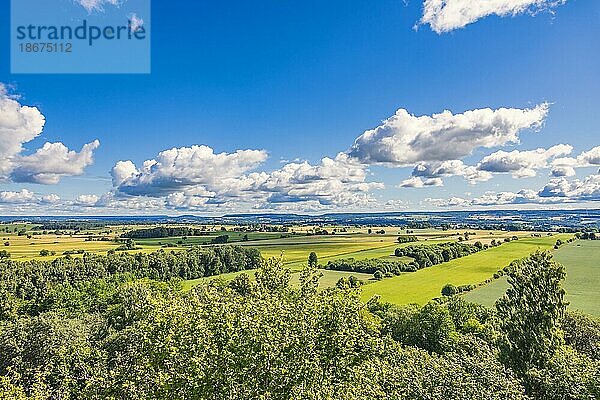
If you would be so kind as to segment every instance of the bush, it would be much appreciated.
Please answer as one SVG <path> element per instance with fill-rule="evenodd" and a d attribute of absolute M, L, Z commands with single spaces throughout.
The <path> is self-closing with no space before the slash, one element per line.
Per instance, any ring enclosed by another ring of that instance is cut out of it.
<path fill-rule="evenodd" d="M 442 288 L 441 293 L 444 296 L 452 296 L 458 293 L 458 289 L 452 284 L 448 283 Z"/>

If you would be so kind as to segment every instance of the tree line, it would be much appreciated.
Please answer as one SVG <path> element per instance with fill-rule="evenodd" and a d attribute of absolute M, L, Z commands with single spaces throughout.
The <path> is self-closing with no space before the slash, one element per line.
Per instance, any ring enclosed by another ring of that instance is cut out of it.
<path fill-rule="evenodd" d="M 483 245 L 474 245 L 466 243 L 450 242 L 427 245 L 410 245 L 405 247 L 397 248 L 394 253 L 396 257 L 411 257 L 420 269 L 428 267 L 473 254 L 483 249 Z"/>
<path fill-rule="evenodd" d="M 417 236 L 411 235 L 402 235 L 397 237 L 397 243 L 401 244 L 403 243 L 416 242 L 419 240 Z"/>
<path fill-rule="evenodd" d="M 136 229 L 127 232 L 120 236 L 127 238 L 137 239 L 160 238 L 183 236 L 206 236 L 210 234 L 210 232 L 204 229 L 193 228 L 189 227 L 171 227 L 159 226 L 159 227 Z"/>
<path fill-rule="evenodd" d="M 217 275 L 225 273 L 260 268 L 262 258 L 258 250 L 239 246 L 217 246 L 205 248 L 195 247 L 185 251 L 169 252 L 161 250 L 147 254 L 113 253 L 106 255 L 99 255 L 87 253 L 78 258 L 67 256 L 50 261 L 33 260 L 23 262 L 3 259 L 0 263 L 0 315 L 37 314 L 43 309 L 49 297 L 58 291 L 73 290 L 77 287 L 84 287 L 85 283 L 94 280 L 99 285 L 106 284 L 100 280 L 116 275 L 127 276 L 131 279 L 146 278 L 159 281 L 167 281 L 174 278 L 185 280 Z"/>
<path fill-rule="evenodd" d="M 353 272 L 369 274 L 374 274 L 379 271 L 383 274 L 389 274 L 398 275 L 402 272 L 413 272 L 417 270 L 418 265 L 415 263 L 405 263 L 401 261 L 382 259 L 365 259 L 359 260 L 352 258 L 348 258 L 346 259 L 330 260 L 324 267 L 324 269 L 339 271 Z"/>

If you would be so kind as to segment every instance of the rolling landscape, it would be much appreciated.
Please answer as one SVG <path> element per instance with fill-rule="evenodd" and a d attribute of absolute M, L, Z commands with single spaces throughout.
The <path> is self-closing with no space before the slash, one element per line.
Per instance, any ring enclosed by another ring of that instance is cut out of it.
<path fill-rule="evenodd" d="M 317 1 L 6 0 L 0 3 L 0 227 L 0 400 L 600 400 L 600 2 L 579 0 L 339 0 Z"/>
<path fill-rule="evenodd" d="M 301 357 L 327 357 L 323 351 L 332 351 L 336 360 L 356 347 L 349 339 L 370 340 L 368 351 L 394 344 L 402 346 L 384 357 L 390 357 L 404 345 L 403 360 L 387 366 L 392 371 L 419 368 L 415 358 L 429 357 L 427 371 L 435 370 L 429 389 L 397 389 L 411 398 L 424 398 L 419 390 L 437 390 L 440 373 L 463 374 L 472 367 L 468 358 L 452 366 L 437 365 L 448 357 L 467 356 L 461 346 L 502 346 L 505 312 L 517 312 L 534 319 L 542 306 L 545 324 L 554 317 L 566 350 L 581 352 L 567 357 L 584 374 L 560 378 L 561 386 L 577 380 L 577 390 L 595 395 L 600 323 L 600 263 L 600 226 L 595 220 L 579 230 L 572 220 L 591 219 L 588 210 L 557 220 L 550 230 L 545 222 L 556 213 L 540 211 L 521 216 L 517 224 L 502 222 L 503 211 L 486 212 L 486 218 L 472 219 L 468 213 L 408 216 L 389 225 L 363 223 L 382 221 L 383 214 L 344 215 L 344 225 L 311 222 L 308 215 L 280 224 L 255 222 L 255 216 L 235 216 L 237 224 L 230 224 L 230 216 L 184 223 L 177 218 L 162 222 L 159 217 L 139 218 L 133 223 L 130 217 L 90 218 L 15 217 L 0 224 L 4 248 L 0 253 L 1 314 L 0 355 L 19 352 L 20 360 L 4 358 L 2 362 L 25 371 L 33 364 L 54 375 L 100 362 L 103 369 L 93 368 L 81 382 L 76 376 L 53 383 L 33 371 L 17 379 L 28 379 L 32 386 L 19 388 L 5 379 L 2 390 L 15 398 L 64 395 L 77 386 L 88 397 L 168 397 L 175 391 L 210 393 L 218 399 L 226 390 L 218 388 L 193 389 L 200 381 L 226 382 L 216 371 L 235 369 L 247 357 L 278 357 L 279 364 L 303 362 L 296 352 L 309 352 Z M 474 395 L 521 398 L 525 390 L 549 390 L 519 388 L 535 379 L 529 376 L 525 383 L 501 370 L 502 350 L 479 350 L 477 357 L 487 357 L 476 374 L 493 374 L 479 382 L 463 382 L 451 392 L 473 391 Z M 321 334 L 334 335 L 331 350 L 310 349 L 312 345 L 291 344 L 290 340 L 316 340 L 315 345 L 322 348 Z M 216 353 L 204 361 L 181 360 L 182 352 L 201 355 L 209 342 Z M 265 383 L 242 383 L 243 397 L 253 398 Z M 263 375 L 269 367 L 264 360 L 251 363 L 241 369 Z M 17 342 L 36 348 L 49 340 L 54 343 L 36 356 Z M 210 376 L 190 372 L 199 362 L 215 371 Z M 361 398 L 376 396 L 370 386 L 351 390 Z M 268 348 L 262 356 L 246 347 L 257 341 Z M 157 359 L 157 346 L 169 345 L 168 352 Z M 289 387 L 280 383 L 278 396 L 288 396 Z M 524 336 L 541 327 L 535 323 L 520 334 Z M 341 397 L 351 399 L 346 380 Z M 125 357 L 123 365 L 112 365 L 114 357 Z M 181 374 L 187 377 L 185 383 L 173 379 Z M 372 380 L 377 374 L 361 372 Z"/>

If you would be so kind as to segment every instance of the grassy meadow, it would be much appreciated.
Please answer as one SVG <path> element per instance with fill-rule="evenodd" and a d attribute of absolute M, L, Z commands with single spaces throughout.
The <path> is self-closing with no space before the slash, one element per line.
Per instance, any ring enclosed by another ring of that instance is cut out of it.
<path fill-rule="evenodd" d="M 579 240 L 565 245 L 555 252 L 555 259 L 565 266 L 567 274 L 564 286 L 567 293 L 566 300 L 570 302 L 570 307 L 593 315 L 600 316 L 600 260 L 600 241 Z M 498 298 L 502 296 L 508 287 L 507 281 L 504 277 L 466 294 L 465 299 L 486 305 L 492 306 Z"/>
<path fill-rule="evenodd" d="M 440 296 L 441 288 L 449 282 L 455 285 L 478 284 L 489 278 L 496 272 L 504 267 L 514 260 L 527 256 L 538 249 L 543 250 L 551 249 L 558 238 L 565 240 L 571 236 L 567 234 L 537 237 L 522 237 L 521 239 L 471 255 L 410 273 L 405 273 L 399 276 L 386 279 L 364 286 L 362 290 L 362 296 L 365 301 L 376 295 L 380 296 L 381 301 L 397 304 L 405 304 L 412 303 L 423 304 L 436 297 Z"/>

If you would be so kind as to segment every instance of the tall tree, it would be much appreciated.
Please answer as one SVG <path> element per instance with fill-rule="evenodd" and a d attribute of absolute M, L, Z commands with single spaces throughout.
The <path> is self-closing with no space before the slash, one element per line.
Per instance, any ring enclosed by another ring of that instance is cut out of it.
<path fill-rule="evenodd" d="M 315 252 L 311 252 L 309 255 L 308 260 L 308 266 L 311 268 L 317 268 L 318 264 L 318 258 L 316 253 Z"/>
<path fill-rule="evenodd" d="M 515 268 L 508 274 L 508 281 L 511 286 L 503 297 L 497 301 L 496 306 L 501 322 L 502 339 L 501 344 L 501 354 L 503 361 L 518 373 L 523 374 L 532 368 L 543 368 L 559 347 L 563 340 L 559 325 L 565 311 L 564 291 L 561 284 L 565 276 L 564 267 L 553 260 L 551 253 L 538 251 L 527 258 L 517 263 Z"/>

